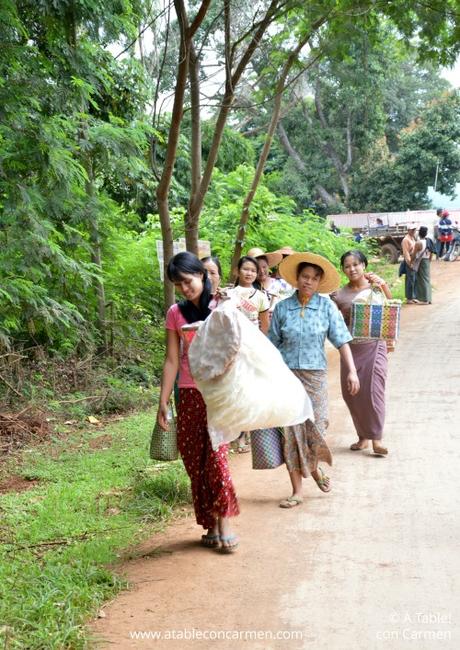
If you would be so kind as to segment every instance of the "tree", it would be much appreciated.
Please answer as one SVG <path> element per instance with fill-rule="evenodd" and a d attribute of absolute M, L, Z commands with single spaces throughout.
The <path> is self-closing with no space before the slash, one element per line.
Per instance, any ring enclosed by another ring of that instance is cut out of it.
<path fill-rule="evenodd" d="M 438 190 L 454 198 L 456 185 L 460 180 L 460 98 L 458 92 L 451 92 L 430 103 L 417 119 L 400 133 L 398 153 L 392 155 L 384 141 L 376 145 L 354 177 L 350 205 L 352 209 L 364 211 L 411 210 L 429 207 L 428 189 L 433 183 L 438 169 Z"/>
<path fill-rule="evenodd" d="M 0 89 L 1 118 L 0 129 L 0 217 L 3 252 L 0 267 L 2 282 L 1 305 L 3 341 L 6 345 L 16 338 L 55 343 L 55 349 L 68 351 L 80 344 L 103 343 L 105 334 L 103 267 L 103 249 L 107 224 L 120 213 L 104 190 L 104 169 L 108 160 L 113 173 L 118 167 L 112 162 L 115 153 L 120 161 L 137 158 L 139 164 L 145 148 L 146 130 L 135 121 L 140 109 L 126 95 L 118 94 L 118 100 L 103 101 L 118 91 L 122 65 L 118 69 L 105 45 L 133 35 L 137 21 L 137 6 L 129 2 L 119 5 L 100 0 L 90 7 L 83 1 L 33 3 L 24 0 L 2 5 L 0 21 L 4 46 L 0 53 L 1 84 Z"/>
<path fill-rule="evenodd" d="M 426 101 L 439 95 L 448 85 L 430 67 L 416 64 L 414 52 L 402 45 L 394 30 L 383 24 L 371 33 L 362 31 L 358 26 L 341 59 L 325 56 L 309 74 L 313 97 L 305 96 L 300 98 L 295 108 L 288 113 L 279 126 L 278 135 L 291 164 L 285 168 L 286 182 L 292 185 L 294 176 L 310 189 L 309 200 L 320 199 L 330 210 L 349 209 L 352 177 L 374 142 L 386 137 L 393 147 L 397 146 L 394 130 L 408 125 Z M 300 122 L 303 126 L 302 130 L 297 129 Z"/>

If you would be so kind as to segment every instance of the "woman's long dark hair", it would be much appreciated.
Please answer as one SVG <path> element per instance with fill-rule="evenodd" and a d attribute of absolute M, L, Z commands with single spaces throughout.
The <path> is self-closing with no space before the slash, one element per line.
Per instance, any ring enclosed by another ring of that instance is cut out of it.
<path fill-rule="evenodd" d="M 178 304 L 179 308 L 186 321 L 190 323 L 200 320 L 205 320 L 210 313 L 209 304 L 211 297 L 211 283 L 208 277 L 207 272 L 201 261 L 193 254 L 189 252 L 182 252 L 175 255 L 169 262 L 167 268 L 167 273 L 168 279 L 172 282 L 181 282 L 186 274 L 201 275 L 203 279 L 203 290 L 200 296 L 198 307 L 187 299 L 181 300 Z"/>

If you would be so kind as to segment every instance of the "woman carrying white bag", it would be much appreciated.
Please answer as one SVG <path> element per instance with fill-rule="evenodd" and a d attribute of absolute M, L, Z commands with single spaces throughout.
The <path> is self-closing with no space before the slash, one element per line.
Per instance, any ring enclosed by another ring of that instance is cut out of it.
<path fill-rule="evenodd" d="M 168 310 L 166 321 L 167 343 L 166 357 L 163 370 L 157 419 L 160 426 L 167 431 L 169 426 L 167 418 L 168 404 L 178 371 L 179 399 L 177 407 L 177 438 L 178 446 L 186 471 L 190 478 L 196 522 L 208 531 L 201 536 L 201 545 L 228 553 L 235 551 L 238 545 L 238 539 L 231 529 L 230 518 L 239 514 L 239 508 L 228 465 L 227 456 L 228 446 L 212 449 L 207 426 L 206 406 L 190 372 L 189 359 L 189 349 L 195 335 L 194 326 L 189 324 L 206 319 L 210 313 L 211 285 L 205 268 L 195 255 L 188 252 L 176 254 L 170 261 L 167 268 L 168 277 L 185 299 Z"/>
<path fill-rule="evenodd" d="M 242 430 L 266 429 L 297 424 L 313 417 L 312 405 L 300 382 L 285 364 L 280 353 L 267 338 L 239 309 L 238 299 L 232 296 L 227 300 L 223 300 L 199 328 L 189 349 L 189 362 L 194 379 L 206 403 L 209 433 L 214 449 L 237 438 Z"/>

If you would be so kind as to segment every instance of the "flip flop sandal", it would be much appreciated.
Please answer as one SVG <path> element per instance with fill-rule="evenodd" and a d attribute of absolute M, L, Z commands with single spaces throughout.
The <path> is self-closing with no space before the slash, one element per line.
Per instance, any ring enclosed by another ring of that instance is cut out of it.
<path fill-rule="evenodd" d="M 221 544 L 217 550 L 224 554 L 229 554 L 233 553 L 237 550 L 239 543 L 239 538 L 235 535 L 228 536 L 220 536 L 220 540 Z M 226 544 L 222 544 L 223 541 Z"/>
<path fill-rule="evenodd" d="M 350 450 L 355 451 L 363 451 L 369 447 L 361 447 L 360 448 L 359 443 L 354 443 L 350 446 Z"/>
<path fill-rule="evenodd" d="M 373 454 L 377 456 L 384 457 L 388 454 L 388 449 L 387 449 L 384 447 L 378 447 L 377 449 L 373 449 Z"/>
<path fill-rule="evenodd" d="M 299 497 L 296 497 L 292 496 L 285 499 L 284 499 L 279 503 L 279 507 L 287 509 L 289 509 L 299 505 L 303 503 L 303 499 Z"/>
<path fill-rule="evenodd" d="M 321 473 L 321 477 L 318 479 L 312 476 L 312 477 L 317 484 L 320 490 L 324 492 L 329 492 L 331 489 L 330 484 L 326 483 L 329 479 L 329 478 L 323 471 L 319 466 L 317 470 Z"/>
<path fill-rule="evenodd" d="M 207 548 L 216 548 L 219 546 L 219 542 L 220 538 L 219 534 L 205 534 L 201 536 L 201 545 Z"/>
<path fill-rule="evenodd" d="M 239 447 L 236 449 L 236 453 L 241 454 L 249 453 L 250 451 L 250 447 L 247 445 Z"/>

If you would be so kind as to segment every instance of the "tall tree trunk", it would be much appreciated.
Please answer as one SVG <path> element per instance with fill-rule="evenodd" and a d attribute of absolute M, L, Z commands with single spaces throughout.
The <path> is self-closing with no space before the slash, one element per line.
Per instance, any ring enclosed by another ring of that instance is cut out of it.
<path fill-rule="evenodd" d="M 191 122 L 191 194 L 188 208 L 185 220 L 185 230 L 186 246 L 188 250 L 198 255 L 198 220 L 190 219 L 190 203 L 196 195 L 200 185 L 202 170 L 202 148 L 200 102 L 199 60 L 192 42 L 190 52 L 189 76 L 190 82 Z"/>
<path fill-rule="evenodd" d="M 102 264 L 101 236 L 98 219 L 97 208 L 95 204 L 94 177 L 93 163 L 91 151 L 87 152 L 81 158 L 82 165 L 86 171 L 85 192 L 87 199 L 87 209 L 91 254 L 91 261 L 98 270 L 95 289 L 96 299 L 96 326 L 100 339 L 98 347 L 98 352 L 103 354 L 107 353 L 108 345 L 108 339 L 106 317 L 106 303 Z M 69 4 L 65 13 L 64 23 L 66 34 L 66 40 L 73 55 L 75 58 L 78 45 L 77 28 L 77 22 L 75 10 L 75 4 L 72 0 Z M 82 141 L 88 141 L 88 125 L 84 120 L 80 126 L 79 136 Z M 81 107 L 82 114 L 87 111 L 84 103 Z"/>
<path fill-rule="evenodd" d="M 205 196 L 208 190 L 220 145 L 225 124 L 234 99 L 235 89 L 243 73 L 250 61 L 263 35 L 275 17 L 280 5 L 280 0 L 272 0 L 265 15 L 259 22 L 246 49 L 242 55 L 233 73 L 231 71 L 237 43 L 230 47 L 230 0 L 224 0 L 226 75 L 224 95 L 216 122 L 210 150 L 198 189 L 190 199 L 188 212 L 186 218 L 187 227 L 190 233 L 196 233 L 196 242 L 190 242 L 191 246 L 198 248 L 197 238 L 199 218 L 203 205 Z"/>
<path fill-rule="evenodd" d="M 97 267 L 99 274 L 95 285 L 97 310 L 96 323 L 100 338 L 100 343 L 98 347 L 98 352 L 105 354 L 108 348 L 108 339 L 106 317 L 106 303 L 102 264 L 101 238 L 97 214 L 94 203 L 94 180 L 93 167 L 90 153 L 84 158 L 83 165 L 87 174 L 87 179 L 85 184 L 85 188 L 87 199 L 88 215 L 91 250 L 91 261 Z"/>
<path fill-rule="evenodd" d="M 289 156 L 291 157 L 300 173 L 302 174 L 307 172 L 307 166 L 299 154 L 292 145 L 284 128 L 281 122 L 278 125 L 278 134 L 282 145 Z M 322 200 L 328 205 L 336 205 L 337 201 L 322 185 L 316 184 L 315 188 Z"/>
<path fill-rule="evenodd" d="M 289 73 L 293 65 L 297 59 L 302 49 L 311 37 L 311 31 L 302 37 L 295 48 L 290 54 L 285 63 L 275 88 L 275 94 L 274 105 L 270 122 L 263 147 L 260 154 L 251 186 L 244 200 L 236 238 L 234 251 L 231 263 L 231 279 L 234 279 L 238 262 L 241 256 L 242 249 L 244 244 L 245 236 L 249 219 L 249 210 L 261 179 L 266 161 L 272 144 L 275 131 L 280 118 L 283 93 L 286 87 L 286 81 Z M 325 18 L 323 18 L 312 27 L 316 29 L 324 22 Z"/>
<path fill-rule="evenodd" d="M 326 139 L 322 144 L 323 149 L 326 155 L 329 159 L 336 170 L 342 187 L 346 205 L 350 194 L 348 178 L 348 170 L 351 165 L 351 157 L 352 151 L 351 149 L 350 116 L 348 116 L 346 138 L 347 136 L 347 163 L 342 163 L 338 153 L 330 141 Z M 323 110 L 320 93 L 320 82 L 318 77 L 315 86 L 315 105 L 317 114 L 322 127 L 327 134 L 329 126 Z"/>
<path fill-rule="evenodd" d="M 211 0 L 203 0 L 201 5 L 191 25 L 189 25 L 184 0 L 174 0 L 181 36 L 176 83 L 171 121 L 168 136 L 168 141 L 163 169 L 156 191 L 156 195 L 162 232 L 164 265 L 164 297 L 166 311 L 174 302 L 174 286 L 167 278 L 166 271 L 167 265 L 173 254 L 173 235 L 171 225 L 169 207 L 169 192 L 175 163 L 180 132 L 180 127 L 183 115 L 183 107 L 186 84 L 189 71 L 190 54 L 192 38 L 205 16 Z"/>

